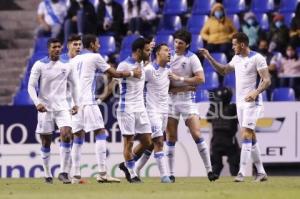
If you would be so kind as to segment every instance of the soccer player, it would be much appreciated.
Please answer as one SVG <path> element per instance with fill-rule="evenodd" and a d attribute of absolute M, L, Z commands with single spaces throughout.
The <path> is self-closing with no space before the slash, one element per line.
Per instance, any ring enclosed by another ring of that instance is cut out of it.
<path fill-rule="evenodd" d="M 195 102 L 195 91 L 186 91 L 170 94 L 169 107 L 169 112 L 166 137 L 167 139 L 167 152 L 170 174 L 170 179 L 175 182 L 174 172 L 175 148 L 175 144 L 177 140 L 177 129 L 180 116 L 182 117 L 192 136 L 197 146 L 198 151 L 203 161 L 210 181 L 216 180 L 217 178 L 212 172 L 212 168 L 210 159 L 209 150 L 203 137 L 201 136 L 197 106 Z M 203 83 L 205 80 L 203 69 L 199 59 L 196 55 L 188 50 L 191 42 L 191 33 L 183 29 L 174 32 L 174 47 L 175 51 L 172 56 L 170 63 L 171 69 L 173 73 L 180 77 L 180 79 L 171 81 L 171 87 L 177 88 L 191 86 L 196 86 Z"/>
<path fill-rule="evenodd" d="M 59 58 L 62 47 L 60 41 L 56 39 L 48 39 L 48 50 L 49 56 L 37 61 L 34 65 L 31 72 L 28 85 L 28 92 L 38 111 L 38 122 L 36 132 L 40 135 L 42 143 L 41 154 L 43 161 L 43 165 L 46 183 L 53 183 L 53 180 L 49 165 L 50 157 L 51 134 L 55 129 L 55 124 L 57 125 L 60 131 L 60 161 L 61 173 L 59 174 L 59 178 L 63 183 L 67 184 L 71 183 L 67 173 L 68 168 L 67 165 L 69 159 L 71 143 L 71 117 L 67 100 L 67 85 L 69 82 L 73 100 L 75 104 L 72 109 L 73 114 L 76 114 L 78 109 L 77 92 L 76 84 L 70 64 L 68 61 Z M 38 95 L 36 89 L 38 86 Z"/>
<path fill-rule="evenodd" d="M 262 92 L 267 89 L 271 82 L 267 64 L 265 58 L 260 54 L 254 51 L 251 51 L 248 45 L 249 41 L 248 37 L 243 33 L 237 33 L 233 35 L 232 44 L 235 55 L 229 63 L 225 65 L 218 63 L 210 54 L 206 49 L 200 49 L 200 53 L 206 58 L 208 59 L 218 73 L 225 75 L 230 72 L 235 71 L 236 85 L 236 99 L 238 120 L 241 127 L 242 139 L 242 146 L 240 158 L 240 168 L 238 174 L 235 179 L 235 182 L 243 182 L 247 163 L 252 155 L 253 160 L 257 170 L 255 181 L 267 181 L 267 176 L 261 161 L 260 151 L 255 133 L 256 120 L 261 116 L 263 106 L 262 103 Z M 256 88 L 257 82 L 257 72 L 260 77 L 260 83 Z"/>
<path fill-rule="evenodd" d="M 121 163 L 119 167 L 125 174 L 127 180 L 131 183 L 140 183 L 141 181 L 137 175 L 135 171 L 135 156 L 139 156 L 142 155 L 132 151 L 135 134 L 140 143 L 138 146 L 140 153 L 147 149 L 151 146 L 151 128 L 150 123 L 146 109 L 144 103 L 144 88 L 145 80 L 144 61 L 148 60 L 150 55 L 151 50 L 150 45 L 150 41 L 146 40 L 143 38 L 138 38 L 133 42 L 132 47 L 132 55 L 123 61 L 118 65 L 117 71 L 123 71 L 128 70 L 139 69 L 142 71 L 142 75 L 140 79 L 131 77 L 127 78 L 123 78 L 119 83 L 120 89 L 120 96 L 119 105 L 117 111 L 117 118 L 121 132 L 123 137 L 124 149 L 124 155 L 125 163 Z"/>
<path fill-rule="evenodd" d="M 90 132 L 94 130 L 96 142 L 95 147 L 97 163 L 98 163 L 99 174 L 96 178 L 99 183 L 112 182 L 119 182 L 121 181 L 108 175 L 106 165 L 106 131 L 104 125 L 103 119 L 95 98 L 95 81 L 96 73 L 99 69 L 102 72 L 108 73 L 113 77 L 119 78 L 122 77 L 134 77 L 137 79 L 141 77 L 141 70 L 137 69 L 129 71 L 118 72 L 112 67 L 109 66 L 98 52 L 100 46 L 98 38 L 94 35 L 84 35 L 82 39 L 83 48 L 82 52 L 73 59 L 72 62 L 76 68 L 78 78 L 79 96 L 79 107 L 78 114 L 73 117 L 72 123 L 74 139 L 72 150 L 72 162 L 74 170 L 74 175 L 71 183 L 80 183 L 81 179 L 80 167 L 81 149 L 85 136 L 85 132 Z"/>

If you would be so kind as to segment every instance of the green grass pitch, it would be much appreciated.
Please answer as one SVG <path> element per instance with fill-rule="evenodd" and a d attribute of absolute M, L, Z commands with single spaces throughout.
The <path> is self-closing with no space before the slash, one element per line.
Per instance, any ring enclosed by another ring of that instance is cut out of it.
<path fill-rule="evenodd" d="M 300 199 L 300 177 L 270 177 L 268 182 L 254 183 L 252 178 L 247 178 L 245 183 L 234 183 L 232 177 L 224 177 L 215 182 L 210 182 L 205 178 L 176 178 L 176 183 L 172 184 L 163 184 L 159 183 L 159 178 L 144 178 L 142 184 L 129 184 L 123 178 L 120 184 L 98 184 L 95 179 L 88 179 L 88 184 L 71 185 L 63 185 L 56 178 L 53 185 L 44 184 L 42 179 L 0 179 L 0 199 L 69 199 L 130 199 L 162 199 L 166 198 L 175 199 L 248 199 Z"/>

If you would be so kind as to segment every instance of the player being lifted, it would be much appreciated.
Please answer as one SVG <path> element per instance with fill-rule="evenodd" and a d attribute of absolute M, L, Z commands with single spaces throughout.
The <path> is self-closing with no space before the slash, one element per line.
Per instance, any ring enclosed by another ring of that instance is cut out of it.
<path fill-rule="evenodd" d="M 243 137 L 240 161 L 240 167 L 239 172 L 235 179 L 235 182 L 243 182 L 247 163 L 252 155 L 253 160 L 257 170 L 255 181 L 267 181 L 267 176 L 261 161 L 260 151 L 255 133 L 255 128 L 258 117 L 260 117 L 263 109 L 261 93 L 268 88 L 271 82 L 266 61 L 262 55 L 254 51 L 251 51 L 248 45 L 249 41 L 248 37 L 243 33 L 236 33 L 233 37 L 232 42 L 234 52 L 235 50 L 235 55 L 229 63 L 225 65 L 218 63 L 210 54 L 206 49 L 200 49 L 200 53 L 206 58 L 207 58 L 214 67 L 216 71 L 223 75 L 225 75 L 230 72 L 235 71 L 236 85 L 236 99 L 238 120 L 241 127 L 242 139 Z M 257 72 L 260 77 L 260 83 L 256 88 L 257 82 Z"/>
<path fill-rule="evenodd" d="M 69 62 L 59 58 L 62 47 L 60 41 L 56 39 L 49 39 L 47 44 L 49 56 L 38 61 L 34 65 L 31 71 L 28 86 L 28 92 L 38 111 L 38 122 L 36 132 L 40 134 L 42 143 L 41 154 L 43 161 L 43 165 L 46 183 L 53 183 L 53 180 L 49 165 L 50 157 L 50 149 L 52 133 L 55 129 L 55 124 L 57 125 L 60 131 L 60 171 L 59 178 L 63 183 L 67 184 L 71 183 L 68 177 L 68 163 L 70 158 L 71 136 L 71 115 L 69 111 L 69 106 L 67 100 L 67 84 L 69 83 L 74 103 L 75 104 L 72 109 L 73 114 L 77 114 L 78 107 L 76 82 L 73 75 L 72 68 Z M 38 95 L 36 89 L 38 86 Z"/>
<path fill-rule="evenodd" d="M 141 75 L 141 70 L 137 69 L 129 71 L 118 72 L 112 67 L 109 66 L 98 52 L 100 45 L 98 39 L 95 35 L 84 35 L 82 39 L 83 48 L 82 52 L 73 59 L 72 62 L 76 68 L 78 80 L 79 94 L 79 107 L 78 114 L 73 117 L 72 124 L 74 136 L 72 151 L 72 161 L 74 172 L 72 183 L 80 183 L 81 176 L 80 169 L 81 149 L 85 136 L 85 132 L 89 132 L 94 131 L 96 142 L 95 147 L 96 157 L 98 165 L 99 173 L 96 178 L 98 182 L 102 183 L 109 182 L 119 182 L 121 181 L 108 175 L 106 165 L 106 137 L 107 137 L 102 116 L 96 101 L 95 96 L 96 72 L 100 70 L 102 72 L 108 73 L 113 77 L 119 78 L 126 77 L 135 77 L 137 80 Z"/>
<path fill-rule="evenodd" d="M 199 153 L 204 163 L 209 180 L 213 181 L 217 179 L 217 176 L 213 174 L 212 169 L 209 151 L 206 143 L 201 135 L 199 121 L 199 117 L 197 107 L 195 101 L 195 92 L 187 90 L 187 91 L 176 93 L 171 93 L 169 103 L 169 112 L 166 137 L 167 139 L 167 152 L 170 174 L 170 179 L 175 182 L 174 172 L 175 148 L 175 144 L 177 140 L 177 129 L 180 116 L 182 117 L 191 134 L 191 135 L 195 142 Z M 205 80 L 204 72 L 199 59 L 195 54 L 188 50 L 191 42 L 191 33 L 183 29 L 174 32 L 174 49 L 175 51 L 172 56 L 170 63 L 171 69 L 173 73 L 180 77 L 179 80 L 171 80 L 171 88 L 177 88 L 191 86 L 196 86 L 203 83 Z"/>

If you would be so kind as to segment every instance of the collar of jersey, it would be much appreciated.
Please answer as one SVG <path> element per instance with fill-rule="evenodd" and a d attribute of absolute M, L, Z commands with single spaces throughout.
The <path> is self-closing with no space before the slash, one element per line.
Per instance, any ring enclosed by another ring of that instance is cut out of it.
<path fill-rule="evenodd" d="M 188 57 L 189 57 L 193 55 L 194 54 L 190 51 L 188 50 L 182 55 Z M 174 56 L 176 54 L 174 49 L 173 51 L 172 49 L 171 54 L 171 56 Z"/>
<path fill-rule="evenodd" d="M 63 60 L 69 61 L 70 59 L 69 55 L 66 53 L 62 54 L 60 57 L 60 59 Z"/>
<path fill-rule="evenodd" d="M 154 66 L 155 70 L 157 70 L 161 67 L 160 66 L 158 63 L 154 62 L 153 63 L 153 68 Z M 165 68 L 170 68 L 170 65 L 167 64 Z"/>
<path fill-rule="evenodd" d="M 84 49 L 79 53 L 82 54 L 93 53 L 95 53 L 91 51 L 86 49 Z"/>
<path fill-rule="evenodd" d="M 126 59 L 127 62 L 131 64 L 135 64 L 136 63 L 136 59 L 135 61 L 131 56 L 128 56 Z"/>

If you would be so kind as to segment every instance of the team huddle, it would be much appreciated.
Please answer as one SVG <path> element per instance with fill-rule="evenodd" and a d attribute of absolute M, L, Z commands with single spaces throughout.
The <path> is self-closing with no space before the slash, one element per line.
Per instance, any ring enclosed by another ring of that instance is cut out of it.
<path fill-rule="evenodd" d="M 106 132 L 102 116 L 95 97 L 96 75 L 99 71 L 106 73 L 117 79 L 119 83 L 120 97 L 117 112 L 117 119 L 123 138 L 123 147 L 124 162 L 119 164 L 119 168 L 123 171 L 128 182 L 133 183 L 141 183 L 139 172 L 147 162 L 153 152 L 160 174 L 160 182 L 165 183 L 175 183 L 175 146 L 177 139 L 177 130 L 180 117 L 182 117 L 191 134 L 206 169 L 208 179 L 213 182 L 219 178 L 212 170 L 209 149 L 200 131 L 199 117 L 195 99 L 195 91 L 197 86 L 205 82 L 205 75 L 200 61 L 197 55 L 188 50 L 191 42 L 191 34 L 185 30 L 179 30 L 174 33 L 174 52 L 164 43 L 153 46 L 153 42 L 141 37 L 133 42 L 131 48 L 132 54 L 118 65 L 117 70 L 110 66 L 98 52 L 100 45 L 96 36 L 92 35 L 79 36 L 74 34 L 68 38 L 68 53 L 61 55 L 62 44 L 56 39 L 49 39 L 48 44 L 49 56 L 36 62 L 32 69 L 28 86 L 28 91 L 38 111 L 38 122 L 36 132 L 40 134 L 42 142 L 41 153 L 46 183 L 53 183 L 53 178 L 49 167 L 50 155 L 51 135 L 57 125 L 60 131 L 60 172 L 58 179 L 65 184 L 77 184 L 83 182 L 80 171 L 82 147 L 86 132 L 94 131 L 95 137 L 95 151 L 98 167 L 98 174 L 95 179 L 100 183 L 111 182 L 120 182 L 120 180 L 108 175 L 106 161 Z M 257 170 L 256 181 L 264 181 L 268 179 L 261 161 L 259 148 L 254 131 L 257 119 L 262 112 L 261 93 L 271 84 L 265 59 L 259 54 L 249 49 L 247 36 L 242 33 L 237 33 L 233 38 L 233 48 L 236 54 L 228 65 L 223 65 L 215 61 L 206 49 L 199 49 L 200 53 L 213 65 L 217 72 L 223 75 L 234 70 L 236 74 L 237 113 L 242 133 L 242 145 L 240 169 L 234 182 L 240 182 L 244 181 L 246 165 L 252 155 Z M 260 83 L 256 88 L 257 72 L 260 77 Z M 166 145 L 164 150 L 164 131 L 166 135 Z M 134 146 L 135 140 L 140 142 Z"/>

